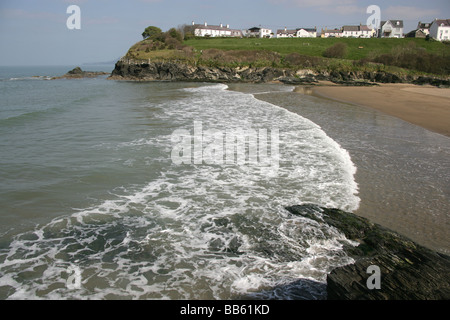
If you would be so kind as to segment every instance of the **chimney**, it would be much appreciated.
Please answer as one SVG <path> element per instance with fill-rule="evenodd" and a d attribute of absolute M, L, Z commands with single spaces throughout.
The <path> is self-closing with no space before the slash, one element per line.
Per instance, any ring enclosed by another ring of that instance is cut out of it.
<path fill-rule="evenodd" d="M 229 25 L 228 23 L 226 26 L 226 27 L 228 30 L 230 26 Z"/>
<path fill-rule="evenodd" d="M 285 32 L 287 32 L 287 27 L 285 27 Z"/>
<path fill-rule="evenodd" d="M 193 27 L 195 24 L 195 22 L 193 20 L 192 23 Z"/>
<path fill-rule="evenodd" d="M 220 27 L 223 28 L 223 24 L 221 22 Z"/>
<path fill-rule="evenodd" d="M 206 28 L 208 26 L 207 22 L 205 22 L 204 25 Z"/>

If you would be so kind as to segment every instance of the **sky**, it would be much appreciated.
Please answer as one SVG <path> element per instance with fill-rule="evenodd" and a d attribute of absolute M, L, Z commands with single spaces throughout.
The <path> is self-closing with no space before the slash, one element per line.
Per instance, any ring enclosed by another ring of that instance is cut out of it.
<path fill-rule="evenodd" d="M 366 11 L 369 5 L 378 5 L 381 9 L 381 20 L 397 19 L 404 20 L 406 33 L 416 28 L 418 21 L 430 22 L 436 18 L 443 19 L 450 19 L 450 0 L 431 0 L 427 1 L 411 0 L 271 0 L 151 0 L 0 0 L 0 65 L 7 66 L 81 65 L 87 63 L 107 62 L 115 60 L 126 54 L 130 46 L 142 39 L 141 34 L 147 26 L 159 26 L 163 31 L 185 24 L 208 22 L 209 25 L 229 24 L 231 28 L 242 29 L 258 26 L 274 29 L 309 27 L 326 28 L 339 28 L 344 25 L 354 25 L 365 24 L 370 15 Z M 71 16 L 66 9 L 72 5 L 77 5 L 81 10 L 80 15 L 81 29 L 69 29 L 66 22 Z"/>

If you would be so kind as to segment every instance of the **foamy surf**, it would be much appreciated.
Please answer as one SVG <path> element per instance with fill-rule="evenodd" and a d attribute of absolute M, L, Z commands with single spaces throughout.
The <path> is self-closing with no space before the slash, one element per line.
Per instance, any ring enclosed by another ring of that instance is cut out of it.
<path fill-rule="evenodd" d="M 177 99 L 150 103 L 148 107 L 160 110 L 157 121 L 167 126 L 193 132 L 194 121 L 202 121 L 204 127 L 219 130 L 246 128 L 262 129 L 280 128 L 280 164 L 275 176 L 262 175 L 259 166 L 230 164 L 220 165 L 175 165 L 169 157 L 172 144 L 170 134 L 155 134 L 112 146 L 107 144 L 96 147 L 123 151 L 139 149 L 144 154 L 149 149 L 158 156 L 153 159 L 123 159 L 132 165 L 136 161 L 144 162 L 154 177 L 144 184 L 118 186 L 107 199 L 54 220 L 31 231 L 16 236 L 0 253 L 0 285 L 10 299 L 40 298 L 47 299 L 106 299 L 119 298 L 142 299 L 229 299 L 243 297 L 289 299 L 301 296 L 298 291 L 309 292 L 309 298 L 324 298 L 324 286 L 327 273 L 336 267 L 353 261 L 342 252 L 342 245 L 350 242 L 336 230 L 306 219 L 290 215 L 284 208 L 290 205 L 309 203 L 351 211 L 357 210 L 359 203 L 354 175 L 356 170 L 347 151 L 326 135 L 320 127 L 308 120 L 271 104 L 257 100 L 253 95 L 229 91 L 225 84 L 183 89 L 183 96 Z M 69 284 L 73 270 L 79 270 L 80 283 L 75 288 Z"/>

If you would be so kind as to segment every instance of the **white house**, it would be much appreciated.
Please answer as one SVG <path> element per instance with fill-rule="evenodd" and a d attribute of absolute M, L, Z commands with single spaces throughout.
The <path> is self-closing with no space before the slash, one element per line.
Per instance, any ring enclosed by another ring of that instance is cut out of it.
<path fill-rule="evenodd" d="M 350 37 L 358 38 L 360 35 L 359 26 L 343 26 L 342 29 L 342 36 L 347 38 Z"/>
<path fill-rule="evenodd" d="M 324 31 L 322 28 L 321 37 L 324 38 L 341 38 L 343 35 L 343 33 L 341 29 L 338 29 L 328 30 L 326 27 Z"/>
<path fill-rule="evenodd" d="M 374 31 L 376 30 L 372 29 L 365 25 L 360 25 L 358 26 L 343 26 L 342 31 L 342 37 L 366 38 L 372 38 L 376 32 Z"/>
<path fill-rule="evenodd" d="M 379 33 L 379 37 L 386 38 L 403 38 L 403 34 L 404 26 L 403 20 L 390 20 L 386 21 L 382 21 L 380 26 Z"/>
<path fill-rule="evenodd" d="M 375 37 L 376 33 L 376 30 L 371 28 L 366 25 L 361 25 L 360 28 L 360 38 L 370 38 Z"/>
<path fill-rule="evenodd" d="M 298 28 L 300 29 L 296 29 L 296 37 L 301 38 L 316 38 L 317 36 L 317 28 Z"/>
<path fill-rule="evenodd" d="M 282 29 L 277 30 L 277 38 L 292 38 L 297 36 L 297 30 L 289 30 L 286 28 Z"/>
<path fill-rule="evenodd" d="M 431 37 L 436 40 L 441 41 L 449 41 L 450 39 L 450 19 L 435 19 L 432 23 L 430 29 L 430 37 Z"/>
<path fill-rule="evenodd" d="M 264 28 L 258 27 L 254 27 L 247 30 L 247 36 L 251 36 L 259 38 L 271 38 L 273 37 L 273 33 L 271 29 Z"/>
<path fill-rule="evenodd" d="M 290 30 L 286 28 L 285 29 L 281 29 L 277 30 L 277 38 L 316 38 L 317 36 L 317 29 L 315 28 L 298 28 L 294 30 L 292 29 Z"/>
<path fill-rule="evenodd" d="M 195 24 L 193 21 L 194 31 L 194 35 L 200 37 L 242 37 L 242 31 L 240 30 L 234 29 L 230 29 L 229 25 L 223 26 L 225 25 L 221 24 L 218 26 L 213 25 L 209 25 L 205 22 L 203 25 L 199 24 Z"/>

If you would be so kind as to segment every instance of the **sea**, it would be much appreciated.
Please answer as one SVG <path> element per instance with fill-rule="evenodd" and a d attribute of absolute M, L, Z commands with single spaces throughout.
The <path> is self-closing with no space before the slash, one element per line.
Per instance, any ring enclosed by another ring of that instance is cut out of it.
<path fill-rule="evenodd" d="M 356 245 L 335 228 L 288 213 L 287 205 L 317 204 L 316 214 L 320 216 L 320 207 L 336 208 L 355 213 L 400 233 L 425 246 L 445 254 L 450 254 L 450 139 L 371 109 L 340 103 L 314 96 L 306 89 L 301 92 L 292 86 L 277 84 L 238 84 L 111 81 L 106 76 L 90 79 L 50 79 L 64 74 L 75 66 L 53 67 L 0 67 L 0 299 L 191 300 L 271 299 L 280 300 L 326 300 L 326 277 L 334 268 L 354 262 L 342 248 Z M 82 67 L 94 71 L 112 71 L 113 65 Z"/>

